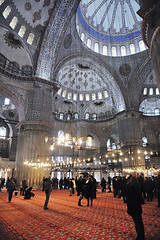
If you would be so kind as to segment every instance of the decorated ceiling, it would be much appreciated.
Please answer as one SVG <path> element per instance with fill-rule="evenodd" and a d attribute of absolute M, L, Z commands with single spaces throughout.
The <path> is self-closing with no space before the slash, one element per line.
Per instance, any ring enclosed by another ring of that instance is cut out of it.
<path fill-rule="evenodd" d="M 79 6 L 77 13 L 82 24 L 88 24 L 88 29 L 89 33 L 97 35 L 98 38 L 107 41 L 121 41 L 121 42 L 132 39 L 142 34 L 140 30 L 141 26 L 141 19 L 136 12 L 138 11 L 139 7 L 138 1 L 134 0 L 128 1 L 130 0 L 82 0 Z M 85 25 L 84 26 L 85 29 Z"/>
<path fill-rule="evenodd" d="M 58 80 L 62 85 L 71 90 L 82 92 L 82 91 L 86 91 L 86 92 L 90 91 L 101 90 L 107 87 L 106 86 L 106 85 L 98 74 L 94 71 L 88 67 L 81 64 L 71 64 L 73 65 L 64 66 L 59 72 L 58 77 L 57 75 Z"/>
<path fill-rule="evenodd" d="M 4 0 L 0 0 L 1 23 L 0 34 L 0 54 L 1 58 L 5 64 L 5 69 L 15 74 L 20 72 L 14 70 L 18 68 L 25 76 L 35 76 L 46 81 L 56 83 L 59 88 L 59 92 L 57 92 L 58 100 L 73 101 L 81 106 L 90 103 L 101 103 L 101 105 L 94 105 L 93 109 L 103 107 L 106 109 L 113 105 L 118 112 L 124 110 L 129 97 L 126 93 L 131 83 L 134 66 L 134 62 L 140 62 L 136 53 L 147 50 L 141 37 L 141 20 L 137 13 L 140 7 L 137 0 L 83 0 L 79 1 L 69 0 L 64 0 L 60 1 L 54 0 L 14 0 L 10 1 Z M 144 85 L 156 85 L 155 76 L 154 71 L 150 73 Z M 126 58 L 118 58 L 121 56 L 132 55 L 135 54 L 135 60 L 128 60 L 130 56 Z M 142 55 L 148 52 L 146 51 Z"/>
<path fill-rule="evenodd" d="M 15 4 L 16 8 L 21 15 L 23 12 L 23 18 L 32 26 L 30 27 L 35 27 L 38 25 L 40 25 L 45 26 L 52 12 L 55 0 L 43 0 L 45 1 L 37 0 L 25 0 L 21 1 L 13 0 L 14 4 Z"/>
<path fill-rule="evenodd" d="M 117 55 L 124 55 L 120 51 L 118 54 L 118 47 L 124 46 L 126 47 L 126 51 L 125 55 L 127 55 L 141 51 L 141 47 L 138 49 L 136 46 L 141 39 L 141 19 L 138 15 L 137 12 L 140 7 L 139 6 L 138 0 L 82 0 L 79 5 L 77 12 L 77 28 L 81 38 L 84 43 L 90 48 L 97 52 L 101 53 L 100 50 L 94 49 L 92 45 L 96 44 L 96 41 L 100 41 L 104 44 L 106 44 L 101 47 L 110 45 L 117 48 Z M 129 44 L 134 44 L 135 48 L 131 53 L 129 50 Z M 106 51 L 105 55 L 112 55 L 114 54 Z M 92 43 L 90 45 L 86 40 L 90 39 Z M 85 37 L 81 37 L 81 33 L 85 33 Z"/>

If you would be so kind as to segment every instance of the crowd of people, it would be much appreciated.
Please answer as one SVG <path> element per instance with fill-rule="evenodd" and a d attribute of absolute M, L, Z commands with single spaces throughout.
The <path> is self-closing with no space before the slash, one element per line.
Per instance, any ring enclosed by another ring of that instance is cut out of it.
<path fill-rule="evenodd" d="M 127 212 L 132 218 L 134 222 L 137 235 L 137 239 L 144 240 L 145 238 L 144 227 L 142 217 L 142 207 L 141 205 L 145 204 L 145 201 L 152 202 L 155 197 L 158 203 L 157 207 L 160 207 L 160 172 L 159 175 L 155 177 L 144 177 L 142 173 L 136 177 L 131 175 L 126 177 L 116 176 L 111 179 L 111 177 L 108 177 L 107 182 L 104 177 L 101 179 L 100 186 L 102 192 L 106 192 L 107 187 L 108 189 L 108 193 L 112 192 L 111 185 L 113 189 L 113 197 L 122 198 L 127 205 Z M 72 196 L 76 191 L 78 198 L 78 206 L 83 206 L 81 202 L 83 198 L 87 198 L 87 206 L 93 206 L 93 199 L 96 199 L 96 195 L 98 184 L 96 180 L 93 176 L 88 175 L 86 176 L 81 176 L 78 178 L 62 178 L 59 180 L 56 178 L 43 178 L 43 184 L 42 191 L 44 191 L 46 195 L 44 206 L 44 210 L 48 210 L 48 204 L 50 196 L 52 189 L 69 189 L 69 196 Z M 35 195 L 32 191 L 32 187 L 28 187 L 25 179 L 23 179 L 20 186 L 20 195 L 24 196 L 24 199 L 29 199 Z M 13 193 L 16 189 L 16 180 L 12 178 L 10 180 L 8 177 L 6 184 L 8 195 L 8 202 L 11 202 Z M 4 187 L 5 183 L 5 179 L 1 179 L 0 184 L 0 190 Z"/>
<path fill-rule="evenodd" d="M 13 193 L 13 191 L 16 197 L 18 194 L 18 193 L 16 185 L 16 179 L 14 178 L 10 178 L 8 177 L 6 182 L 5 184 L 5 179 L 1 179 L 0 184 L 0 192 L 2 188 L 6 187 L 8 195 L 8 202 L 10 203 L 12 199 Z M 24 199 L 30 199 L 30 198 L 35 196 L 35 195 L 32 191 L 32 187 L 28 187 L 25 179 L 24 178 L 21 182 L 20 187 L 20 195 L 24 196 Z"/>
<path fill-rule="evenodd" d="M 124 203 L 128 204 L 127 205 L 127 212 L 132 218 L 134 222 L 137 235 L 136 239 L 143 240 L 145 239 L 145 235 L 143 222 L 142 217 L 142 205 L 145 204 L 145 200 L 153 202 L 153 198 L 157 198 L 158 203 L 157 207 L 160 207 L 160 173 L 158 176 L 146 177 L 144 178 L 143 174 L 141 174 L 136 177 L 131 175 L 127 177 L 116 176 L 112 179 L 113 191 L 113 195 L 116 199 L 116 197 L 121 198 L 122 196 Z M 110 187 L 111 179 L 109 178 L 107 183 L 105 179 L 103 177 L 101 181 L 102 192 L 106 192 L 106 184 L 108 184 L 108 188 L 110 193 Z"/>
<path fill-rule="evenodd" d="M 160 207 L 160 175 L 159 175 L 155 177 L 154 176 L 150 177 L 146 177 L 144 178 L 143 174 L 141 174 L 137 176 L 137 180 L 139 184 L 142 197 L 142 204 L 144 204 L 146 200 L 147 201 L 153 201 L 153 198 L 157 198 L 158 202 L 157 208 L 158 207 Z M 118 176 L 120 177 L 114 177 L 113 180 L 113 193 L 114 197 L 123 198 L 124 202 L 126 202 L 126 189 L 127 179 L 126 177 L 122 177 Z"/>
<path fill-rule="evenodd" d="M 89 198 L 91 202 L 91 207 L 93 203 L 93 199 L 97 198 L 96 197 L 96 193 L 97 185 L 96 179 L 92 176 L 86 176 L 82 177 L 82 176 L 78 178 L 69 178 L 64 177 L 64 180 L 62 177 L 59 181 L 59 188 L 60 190 L 65 189 L 63 190 L 68 189 L 71 197 L 75 192 L 76 189 L 77 193 L 77 196 L 79 196 L 78 205 L 81 206 L 82 206 L 81 201 L 83 198 L 84 196 L 87 200 L 87 206 L 89 206 Z M 58 182 L 57 178 L 43 178 L 43 184 L 42 191 L 45 191 L 46 195 L 46 199 L 44 207 L 45 210 L 48 209 L 47 207 L 49 199 L 50 194 L 52 189 L 54 188 L 58 188 Z"/>

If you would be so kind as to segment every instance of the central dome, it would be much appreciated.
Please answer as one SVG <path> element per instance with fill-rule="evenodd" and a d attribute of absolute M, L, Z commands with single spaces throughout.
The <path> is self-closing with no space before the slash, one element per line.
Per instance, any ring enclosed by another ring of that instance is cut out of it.
<path fill-rule="evenodd" d="M 104 55 L 117 56 L 123 56 L 133 54 L 145 50 L 146 48 L 141 38 L 141 20 L 137 13 L 140 7 L 137 0 L 81 0 L 77 12 L 77 29 L 81 39 L 87 46 L 96 52 L 100 53 Z"/>

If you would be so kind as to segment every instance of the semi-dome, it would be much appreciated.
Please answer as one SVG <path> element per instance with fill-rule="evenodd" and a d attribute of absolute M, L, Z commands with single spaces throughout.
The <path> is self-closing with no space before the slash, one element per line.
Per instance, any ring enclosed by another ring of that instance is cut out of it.
<path fill-rule="evenodd" d="M 104 55 L 115 56 L 123 56 L 133 54 L 145 50 L 146 48 L 143 41 L 141 37 L 141 19 L 138 15 L 137 12 L 140 7 L 138 1 L 139 0 L 81 0 L 77 12 L 77 30 L 81 39 L 88 47 L 96 52 L 100 53 Z"/>

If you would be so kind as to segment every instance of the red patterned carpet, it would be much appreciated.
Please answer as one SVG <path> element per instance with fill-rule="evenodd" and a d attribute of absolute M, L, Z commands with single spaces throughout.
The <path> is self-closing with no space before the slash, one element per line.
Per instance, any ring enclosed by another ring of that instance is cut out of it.
<path fill-rule="evenodd" d="M 69 196 L 69 190 L 53 190 L 49 202 L 49 210 L 43 210 L 43 207 L 45 199 L 45 193 L 41 191 L 34 191 L 36 195 L 30 200 L 24 200 L 22 196 L 13 196 L 11 203 L 7 203 L 7 194 L 5 189 L 0 192 L 0 239 L 7 240 L 33 240 L 44 239 L 42 240 L 59 239 L 69 240 L 76 239 L 90 239 L 94 240 L 99 239 L 103 239 L 130 240 L 135 239 L 136 234 L 131 217 L 126 212 L 126 206 L 121 199 L 113 198 L 113 193 L 105 193 L 97 192 L 97 198 L 93 203 L 93 207 L 86 207 L 86 199 L 82 200 L 83 207 L 78 207 L 77 203 L 79 198 L 75 195 Z M 155 199 L 154 202 L 146 203 L 143 207 L 143 220 L 145 228 L 146 238 L 148 240 L 156 240 L 160 239 L 160 208 L 156 208 L 157 203 Z"/>

